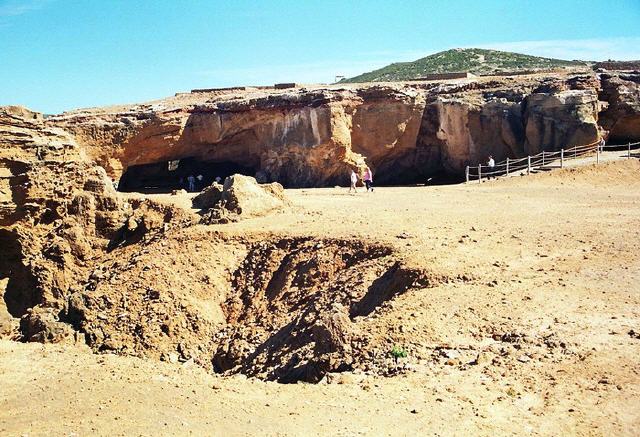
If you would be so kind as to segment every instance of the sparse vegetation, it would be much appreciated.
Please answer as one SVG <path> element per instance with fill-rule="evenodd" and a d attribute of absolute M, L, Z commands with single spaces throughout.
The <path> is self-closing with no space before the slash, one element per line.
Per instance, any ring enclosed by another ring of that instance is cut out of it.
<path fill-rule="evenodd" d="M 380 69 L 353 77 L 341 80 L 340 83 L 374 82 L 383 81 L 396 81 L 413 79 L 434 73 L 457 72 L 468 72 L 476 74 L 488 74 L 498 72 L 585 66 L 587 63 L 580 61 L 571 61 L 533 56 L 509 52 L 484 49 L 472 48 L 468 49 L 453 49 L 441 52 L 410 62 L 394 63 Z"/>
<path fill-rule="evenodd" d="M 390 352 L 396 363 L 398 362 L 399 358 L 406 358 L 407 356 L 407 352 L 403 347 L 396 345 L 394 345 Z"/>

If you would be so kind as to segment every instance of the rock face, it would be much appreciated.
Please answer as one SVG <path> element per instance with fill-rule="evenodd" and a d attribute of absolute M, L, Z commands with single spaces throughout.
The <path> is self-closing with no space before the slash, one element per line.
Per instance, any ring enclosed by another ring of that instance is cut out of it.
<path fill-rule="evenodd" d="M 518 157 L 537 153 L 543 150 L 555 150 L 595 142 L 598 134 L 597 118 L 598 98 L 595 89 L 582 90 L 567 90 L 548 93 L 534 92 L 528 95 L 517 92 L 505 94 L 492 92 L 486 93 L 481 98 L 439 96 L 427 106 L 419 143 L 427 149 L 431 149 L 431 168 L 436 169 L 439 163 L 448 172 L 461 173 L 466 165 L 484 161 L 488 155 L 493 155 L 498 161 L 508 157 Z"/>
<path fill-rule="evenodd" d="M 640 73 L 622 73 L 618 74 L 601 74 L 602 91 L 600 99 L 608 103 L 608 107 L 600 113 L 600 122 L 604 129 L 610 131 L 609 136 L 610 141 L 617 143 L 632 142 L 640 140 Z"/>
<path fill-rule="evenodd" d="M 259 177 L 261 181 L 281 183 L 285 187 L 327 186 L 345 183 L 350 169 L 372 168 L 377 182 L 384 184 L 419 182 L 439 173 L 462 174 L 466 165 L 484 161 L 490 153 L 498 160 L 595 142 L 598 138 L 598 81 L 595 75 L 556 75 L 540 76 L 466 79 L 457 83 L 420 82 L 400 84 L 319 87 L 290 90 L 250 90 L 222 93 L 198 93 L 182 95 L 145 105 L 76 111 L 47 119 L 45 125 L 69 132 L 87 157 L 103 167 L 126 190 L 153 188 L 176 189 L 189 174 L 202 174 L 206 186 L 217 176 L 224 177 L 236 173 Z M 635 135 L 637 110 L 620 87 L 637 87 L 637 83 L 617 77 L 605 83 L 610 104 L 605 129 L 621 117 L 627 120 L 616 126 L 617 131 Z M 169 161 L 177 162 L 177 170 L 169 170 Z M 626 103 L 615 106 L 620 94 Z"/>
<path fill-rule="evenodd" d="M 0 331 L 5 333 L 19 329 L 18 337 L 32 341 L 62 341 L 74 332 L 63 321 L 69 295 L 75 292 L 81 284 L 86 283 L 88 266 L 96 256 L 162 226 L 163 222 L 170 218 L 165 211 L 154 211 L 152 206 L 144 203 L 126 203 L 120 198 L 104 169 L 85 159 L 83 152 L 69 133 L 45 122 L 42 117 L 22 108 L 0 108 L 0 245 L 2 254 L 0 261 Z"/>

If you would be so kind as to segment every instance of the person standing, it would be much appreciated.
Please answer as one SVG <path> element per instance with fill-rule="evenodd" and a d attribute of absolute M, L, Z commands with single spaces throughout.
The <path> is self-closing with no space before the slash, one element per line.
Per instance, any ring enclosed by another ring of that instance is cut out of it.
<path fill-rule="evenodd" d="M 371 169 L 367 166 L 364 175 L 363 179 L 366 186 L 366 190 L 369 191 L 373 192 L 373 177 Z"/>
<path fill-rule="evenodd" d="M 187 177 L 188 187 L 188 191 L 190 192 L 194 192 L 196 191 L 195 186 L 195 182 L 196 178 L 192 175 L 190 175 Z"/>
<path fill-rule="evenodd" d="M 350 176 L 350 185 L 349 192 L 350 194 L 352 190 L 357 193 L 357 189 L 356 186 L 358 179 L 358 177 L 355 171 L 353 170 L 352 169 Z"/>
<path fill-rule="evenodd" d="M 488 179 L 492 178 L 493 176 L 494 178 L 496 177 L 493 173 L 495 169 L 495 161 L 492 155 L 489 155 L 487 163 L 488 169 L 488 176 L 487 174 Z"/>

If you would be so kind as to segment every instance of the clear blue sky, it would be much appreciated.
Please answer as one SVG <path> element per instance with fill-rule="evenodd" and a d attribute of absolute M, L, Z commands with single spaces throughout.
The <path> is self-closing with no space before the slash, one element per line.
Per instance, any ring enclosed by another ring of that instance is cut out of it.
<path fill-rule="evenodd" d="M 391 62 L 413 60 L 451 47 L 480 47 L 512 50 L 536 55 L 597 60 L 611 58 L 640 60 L 640 0 L 456 0 L 397 0 L 393 1 L 325 0 L 262 1 L 236 0 L 0 0 L 0 105 L 21 104 L 42 112 L 55 113 L 74 108 L 150 100 L 193 88 L 253 84 L 270 84 L 281 81 L 312 82 L 332 82 L 336 73 L 350 76 L 381 67 Z"/>

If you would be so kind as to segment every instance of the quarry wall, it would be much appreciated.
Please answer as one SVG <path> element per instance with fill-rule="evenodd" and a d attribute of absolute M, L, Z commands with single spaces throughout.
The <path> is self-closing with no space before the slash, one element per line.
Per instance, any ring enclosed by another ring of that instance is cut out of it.
<path fill-rule="evenodd" d="M 205 165 L 219 165 L 220 170 L 241 168 L 265 181 L 277 181 L 288 187 L 330 186 L 345 183 L 350 168 L 372 167 L 378 183 L 395 184 L 423 182 L 437 174 L 461 175 L 465 166 L 484 162 L 490 154 L 497 160 L 590 143 L 605 134 L 616 140 L 640 139 L 639 74 L 540 75 L 532 77 L 479 79 L 457 83 L 402 83 L 280 90 L 234 90 L 183 94 L 148 104 L 74 111 L 38 122 L 70 137 L 83 157 L 103 167 L 115 182 L 130 168 L 189 158 Z"/>

